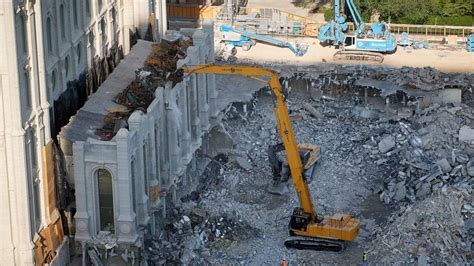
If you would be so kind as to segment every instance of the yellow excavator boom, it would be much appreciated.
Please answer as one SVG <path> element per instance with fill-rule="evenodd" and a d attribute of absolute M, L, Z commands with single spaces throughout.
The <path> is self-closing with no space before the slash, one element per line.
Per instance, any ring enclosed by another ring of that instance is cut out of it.
<path fill-rule="evenodd" d="M 202 73 L 210 74 L 239 75 L 248 77 L 264 83 L 271 89 L 275 97 L 275 104 L 274 111 L 281 139 L 285 149 L 293 183 L 299 198 L 300 208 L 295 209 L 290 224 L 290 234 L 314 238 L 318 238 L 338 240 L 353 240 L 357 236 L 360 224 L 358 220 L 344 214 L 337 214 L 331 217 L 323 218 L 319 218 L 314 208 L 308 185 L 305 180 L 303 174 L 303 167 L 295 135 L 294 133 L 278 75 L 275 71 L 256 66 L 234 65 L 217 65 L 210 64 L 206 65 L 202 65 L 182 66 L 183 73 L 197 74 Z M 292 245 L 286 245 L 298 248 L 299 242 L 295 245 L 292 241 Z"/>

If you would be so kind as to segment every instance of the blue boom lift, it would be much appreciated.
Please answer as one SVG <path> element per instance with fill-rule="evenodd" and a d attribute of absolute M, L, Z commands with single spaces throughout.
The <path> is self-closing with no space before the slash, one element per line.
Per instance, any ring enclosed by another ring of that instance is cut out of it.
<path fill-rule="evenodd" d="M 220 34 L 221 40 L 230 46 L 235 47 L 241 47 L 245 51 L 251 50 L 251 47 L 255 45 L 257 41 L 274 45 L 280 47 L 284 47 L 288 48 L 297 56 L 303 56 L 308 51 L 308 46 L 297 42 L 294 47 L 291 43 L 279 40 L 271 37 L 258 34 L 238 29 L 229 26 L 222 25 L 220 28 Z"/>
<path fill-rule="evenodd" d="M 344 51 L 340 51 L 335 54 L 335 59 L 362 60 L 376 61 L 383 62 L 383 53 L 392 53 L 396 51 L 397 45 L 397 41 L 394 35 L 390 33 L 388 26 L 385 22 L 377 23 L 373 23 L 369 28 L 365 23 L 359 11 L 352 0 L 344 0 L 345 6 L 344 10 L 348 10 L 355 26 L 355 32 L 348 34 L 349 27 L 346 20 L 346 16 L 341 11 L 341 0 L 334 0 L 334 18 L 319 29 L 319 39 L 322 44 L 337 46 L 337 48 L 342 47 Z"/>

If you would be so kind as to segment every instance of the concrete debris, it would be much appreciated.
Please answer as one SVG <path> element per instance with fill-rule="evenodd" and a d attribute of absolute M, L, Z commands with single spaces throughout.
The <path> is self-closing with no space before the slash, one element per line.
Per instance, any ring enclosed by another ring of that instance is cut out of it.
<path fill-rule="evenodd" d="M 463 187 L 453 187 L 439 191 L 431 197 L 406 208 L 393 216 L 388 224 L 376 230 L 373 234 L 374 238 L 369 247 L 369 253 L 373 255 L 373 261 L 386 264 L 411 264 L 427 262 L 435 264 L 463 264 L 472 259 L 472 243 L 474 235 L 472 228 L 473 211 L 471 206 L 472 202 L 472 188 L 465 186 Z M 464 228 L 471 219 L 471 233 Z"/>
<path fill-rule="evenodd" d="M 474 129 L 468 126 L 463 126 L 459 131 L 459 140 L 465 142 L 472 144 L 474 144 Z"/>
<path fill-rule="evenodd" d="M 314 118 L 321 119 L 323 117 L 321 113 L 318 110 L 311 106 L 312 105 L 308 103 L 304 103 L 303 105 L 306 111 L 308 111 Z"/>
<path fill-rule="evenodd" d="M 174 208 L 173 215 L 159 236 L 152 236 L 145 240 L 145 256 L 148 263 L 153 265 L 188 264 L 209 264 L 214 262 L 211 256 L 211 251 L 215 246 L 221 249 L 232 244 L 232 242 L 245 239 L 251 236 L 258 235 L 258 232 L 247 223 L 240 218 L 236 217 L 232 217 L 227 214 L 219 216 L 210 216 L 206 210 L 198 208 L 193 208 L 186 210 L 179 208 Z"/>
<path fill-rule="evenodd" d="M 247 171 L 250 171 L 253 167 L 251 163 L 245 158 L 240 157 L 236 157 L 235 159 L 238 165 L 243 169 Z"/>
<path fill-rule="evenodd" d="M 324 215 L 347 211 L 362 220 L 361 233 L 342 258 L 338 255 L 318 254 L 317 258 L 287 249 L 281 244 L 288 236 L 287 226 L 291 209 L 298 205 L 298 198 L 291 184 L 282 184 L 290 190 L 282 195 L 267 193 L 272 181 L 272 172 L 266 152 L 269 146 L 281 142 L 273 113 L 273 99 L 268 89 L 264 88 L 246 103 L 235 104 L 225 110 L 223 125 L 218 134 L 225 132 L 225 148 L 214 147 L 209 163 L 205 168 L 196 189 L 181 197 L 180 207 L 173 210 L 163 231 L 146 243 L 147 259 L 150 264 L 231 264 L 270 265 L 281 262 L 282 257 L 295 264 L 311 264 L 332 261 L 342 264 L 350 260 L 360 264 L 361 255 L 359 251 L 369 248 L 369 262 L 461 262 L 467 257 L 469 234 L 472 230 L 472 193 L 474 166 L 474 145 L 460 140 L 460 128 L 473 125 L 474 111 L 469 104 L 430 104 L 426 106 L 399 102 L 389 101 L 388 106 L 394 107 L 395 113 L 387 107 L 386 99 L 394 96 L 380 96 L 369 89 L 367 102 L 361 89 L 357 94 L 344 92 L 355 87 L 353 82 L 362 76 L 394 83 L 414 80 L 437 89 L 451 82 L 459 86 L 468 79 L 464 76 L 449 75 L 428 69 L 419 70 L 419 75 L 412 69 L 392 70 L 381 69 L 380 75 L 365 66 L 343 68 L 338 66 L 317 77 L 322 82 L 303 80 L 315 72 L 298 76 L 293 74 L 282 83 L 292 88 L 286 102 L 293 121 L 293 127 L 299 143 L 311 143 L 321 147 L 321 158 L 315 166 L 316 180 L 308 184 L 312 194 L 317 212 Z M 311 86 L 321 86 L 321 94 L 315 101 L 311 95 Z M 397 108 L 413 108 L 409 115 L 397 113 Z M 304 85 L 300 88 L 292 83 L 294 79 Z"/>
<path fill-rule="evenodd" d="M 117 239 L 115 237 L 111 232 L 107 231 L 100 231 L 97 235 L 97 236 L 92 237 L 92 239 L 95 245 L 97 245 L 105 247 L 105 249 L 110 250 L 108 249 L 113 249 L 114 247 L 118 247 L 117 243 Z"/>
<path fill-rule="evenodd" d="M 387 136 L 381 140 L 378 145 L 378 148 L 381 153 L 386 153 L 395 147 L 396 143 L 395 142 L 395 138 L 392 136 Z"/>
<path fill-rule="evenodd" d="M 128 126 L 126 122 L 131 114 L 136 110 L 140 110 L 145 113 L 155 96 L 155 90 L 159 87 L 165 87 L 167 82 L 171 82 L 173 86 L 182 80 L 182 73 L 177 72 L 177 60 L 185 58 L 188 47 L 192 46 L 192 40 L 184 36 L 175 40 L 152 45 L 152 50 L 145 63 L 145 67 L 135 70 L 135 80 L 124 90 L 114 98 L 114 102 L 124 107 L 122 110 L 109 110 L 108 114 L 105 116 L 103 126 L 95 131 L 96 135 L 100 136 L 102 140 L 109 140 L 122 128 L 127 128 Z"/>

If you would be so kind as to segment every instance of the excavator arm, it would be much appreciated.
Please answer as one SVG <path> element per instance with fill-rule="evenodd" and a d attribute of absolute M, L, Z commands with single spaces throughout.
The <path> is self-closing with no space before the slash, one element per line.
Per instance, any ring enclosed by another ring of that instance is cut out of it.
<path fill-rule="evenodd" d="M 253 66 L 237 66 L 215 65 L 195 65 L 191 66 L 183 66 L 184 73 L 196 73 L 229 74 L 246 76 L 267 84 L 272 91 L 276 101 L 274 111 L 280 136 L 285 148 L 293 182 L 299 198 L 300 205 L 306 213 L 309 213 L 312 219 L 316 219 L 316 213 L 314 209 L 309 189 L 303 177 L 303 168 L 298 149 L 297 143 L 288 112 L 278 75 L 276 72 L 259 67 Z M 261 79 L 262 77 L 271 78 L 268 80 Z"/>
<path fill-rule="evenodd" d="M 284 242 L 287 247 L 306 249 L 340 251 L 344 246 L 342 241 L 348 240 L 350 241 L 354 240 L 358 233 L 360 225 L 359 221 L 346 214 L 335 214 L 334 216 L 324 218 L 318 217 L 314 208 L 308 185 L 305 181 L 303 174 L 303 167 L 297 143 L 285 101 L 278 74 L 274 71 L 255 66 L 231 65 L 193 65 L 181 67 L 184 73 L 197 74 L 203 73 L 208 74 L 239 75 L 251 78 L 266 84 L 272 91 L 275 98 L 274 114 L 275 114 L 280 136 L 285 149 L 293 183 L 299 199 L 300 207 L 295 209 L 289 224 L 290 235 L 305 237 L 302 239 L 292 239 Z"/>

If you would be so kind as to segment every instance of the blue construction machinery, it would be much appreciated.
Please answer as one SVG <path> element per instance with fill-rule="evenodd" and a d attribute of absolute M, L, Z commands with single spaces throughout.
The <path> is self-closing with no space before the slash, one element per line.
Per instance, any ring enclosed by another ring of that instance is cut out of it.
<path fill-rule="evenodd" d="M 225 42 L 227 46 L 236 47 L 241 47 L 245 51 L 249 50 L 258 42 L 266 43 L 280 47 L 288 48 L 297 56 L 302 56 L 306 53 L 308 49 L 308 45 L 302 44 L 297 42 L 294 46 L 290 43 L 267 36 L 254 33 L 234 28 L 230 26 L 220 25 L 220 37 L 221 41 Z"/>
<path fill-rule="evenodd" d="M 371 26 L 367 26 L 362 17 L 359 11 L 352 0 L 344 0 L 345 6 L 344 10 L 348 10 L 355 26 L 355 32 L 349 34 L 349 25 L 347 24 L 345 12 L 341 12 L 341 0 L 334 0 L 334 18 L 319 29 L 319 39 L 322 44 L 332 45 L 343 48 L 344 51 L 340 51 L 335 54 L 335 59 L 364 60 L 372 60 L 379 61 L 383 60 L 383 54 L 396 52 L 397 45 L 397 41 L 394 35 L 390 33 L 388 25 L 384 22 L 371 24 Z"/>
<path fill-rule="evenodd" d="M 403 47 L 407 47 L 412 45 L 413 43 L 413 41 L 409 39 L 409 36 L 407 32 L 402 32 L 401 37 L 402 38 L 398 41 L 398 45 L 402 46 Z"/>
<path fill-rule="evenodd" d="M 474 35 L 469 35 L 467 39 L 467 41 L 466 48 L 468 52 L 474 52 Z"/>

